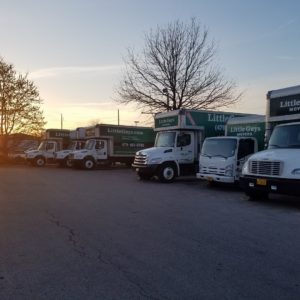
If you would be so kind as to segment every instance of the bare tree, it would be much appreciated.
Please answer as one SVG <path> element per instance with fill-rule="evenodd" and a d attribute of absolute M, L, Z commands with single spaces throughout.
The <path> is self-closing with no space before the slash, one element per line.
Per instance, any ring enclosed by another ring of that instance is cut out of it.
<path fill-rule="evenodd" d="M 40 108 L 41 100 L 39 96 L 39 93 L 33 82 L 28 79 L 26 75 L 17 74 L 13 65 L 7 63 L 0 57 L 0 134 L 2 141 L 3 152 L 6 152 L 7 142 L 9 136 L 13 133 L 22 133 L 34 135 L 39 135 L 43 129 L 45 123 L 43 113 Z"/>
<path fill-rule="evenodd" d="M 145 113 L 151 114 L 163 111 L 172 110 L 183 108 L 196 109 L 216 109 L 234 104 L 240 98 L 240 94 L 236 94 L 236 84 L 232 81 L 226 80 L 219 69 L 214 63 L 216 48 L 214 41 L 210 41 L 208 37 L 208 30 L 193 18 L 190 23 L 186 25 L 178 20 L 170 24 L 165 28 L 158 27 L 155 31 L 150 31 L 150 33 L 145 35 L 145 46 L 141 55 L 135 54 L 132 50 L 128 50 L 128 56 L 125 60 L 125 68 L 123 78 L 117 91 L 119 96 L 118 101 L 125 104 L 134 103 Z"/>

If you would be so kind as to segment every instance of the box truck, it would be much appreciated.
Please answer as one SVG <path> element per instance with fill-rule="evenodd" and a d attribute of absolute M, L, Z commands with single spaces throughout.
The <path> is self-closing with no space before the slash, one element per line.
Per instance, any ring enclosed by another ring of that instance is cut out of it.
<path fill-rule="evenodd" d="M 54 161 L 61 167 L 66 167 L 70 168 L 73 166 L 72 161 L 69 156 L 70 156 L 70 154 L 77 150 L 81 150 L 84 148 L 85 144 L 85 128 L 81 127 L 74 130 L 70 131 L 70 140 L 71 140 L 67 148 L 67 149 L 56 151 L 54 155 Z"/>
<path fill-rule="evenodd" d="M 300 85 L 277 90 L 269 91 L 267 95 L 266 126 L 266 139 L 268 143 L 268 149 L 263 151 L 258 152 L 249 157 L 243 168 L 241 178 L 241 184 L 250 200 L 253 199 L 267 198 L 269 193 L 274 193 L 292 195 L 300 195 L 300 191 L 299 187 L 300 181 Z"/>
<path fill-rule="evenodd" d="M 47 163 L 53 163 L 55 156 L 55 152 L 67 148 L 70 142 L 70 130 L 54 129 L 47 129 L 44 134 L 43 140 L 41 142 L 38 149 L 34 150 L 26 151 L 26 160 L 33 165 L 39 167 L 43 167 Z"/>
<path fill-rule="evenodd" d="M 172 182 L 177 176 L 188 175 L 196 175 L 198 168 L 198 162 L 200 150 L 205 137 L 214 136 L 222 136 L 225 132 L 225 125 L 230 118 L 246 115 L 242 113 L 223 112 L 217 111 L 191 110 L 186 110 L 182 109 L 156 114 L 155 119 L 155 125 L 156 137 L 154 147 L 142 150 L 137 152 L 135 158 L 133 165 L 140 179 L 145 180 L 155 176 L 162 182 Z"/>
<path fill-rule="evenodd" d="M 205 180 L 212 183 L 218 182 L 227 183 L 234 183 L 238 182 L 241 174 L 242 168 L 245 162 L 250 155 L 256 152 L 264 149 L 265 123 L 265 116 L 259 115 L 250 115 L 252 116 L 237 117 L 229 119 L 225 128 L 225 136 L 219 137 L 209 137 L 204 140 L 199 159 L 199 171 L 197 174 L 197 178 Z"/>
<path fill-rule="evenodd" d="M 69 156 L 74 166 L 89 170 L 93 169 L 98 165 L 110 165 L 117 162 L 129 165 L 133 162 L 134 156 L 136 152 L 142 149 L 153 146 L 154 142 L 154 133 L 153 128 L 136 126 L 113 125 L 103 124 L 98 124 L 98 125 L 86 128 L 85 129 L 86 143 L 84 149 L 75 151 Z"/>

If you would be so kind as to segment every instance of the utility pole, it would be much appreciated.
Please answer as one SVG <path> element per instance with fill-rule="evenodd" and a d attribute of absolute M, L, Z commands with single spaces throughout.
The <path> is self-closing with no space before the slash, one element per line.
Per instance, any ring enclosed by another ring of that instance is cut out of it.
<path fill-rule="evenodd" d="M 118 126 L 120 125 L 120 121 L 119 112 L 119 108 L 118 110 Z"/>
<path fill-rule="evenodd" d="M 63 115 L 61 113 L 61 131 L 63 128 Z"/>

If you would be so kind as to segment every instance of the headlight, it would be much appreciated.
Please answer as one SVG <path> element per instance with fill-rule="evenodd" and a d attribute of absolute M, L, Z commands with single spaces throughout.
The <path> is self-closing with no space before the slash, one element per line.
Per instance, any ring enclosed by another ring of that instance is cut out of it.
<path fill-rule="evenodd" d="M 291 172 L 293 176 L 294 175 L 300 176 L 300 168 L 296 168 L 298 169 L 295 169 Z"/>
<path fill-rule="evenodd" d="M 233 164 L 231 164 L 225 167 L 225 175 L 228 176 L 233 176 Z"/>
<path fill-rule="evenodd" d="M 244 164 L 242 168 L 242 174 L 246 174 L 249 173 L 249 161 L 247 160 Z"/>
<path fill-rule="evenodd" d="M 158 157 L 160 158 L 153 158 L 149 160 L 149 164 L 160 164 L 162 162 L 162 158 Z"/>

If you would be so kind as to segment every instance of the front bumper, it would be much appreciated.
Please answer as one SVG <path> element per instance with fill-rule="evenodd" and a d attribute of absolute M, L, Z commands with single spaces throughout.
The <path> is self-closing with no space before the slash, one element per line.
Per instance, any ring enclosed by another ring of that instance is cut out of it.
<path fill-rule="evenodd" d="M 300 196 L 300 180 L 298 179 L 271 178 L 266 177 L 244 176 L 240 176 L 240 185 L 244 190 L 248 191 L 255 190 L 264 192 L 282 194 L 294 196 Z"/>
<path fill-rule="evenodd" d="M 144 165 L 134 164 L 133 162 L 132 167 L 135 168 L 136 172 L 142 174 L 154 176 L 157 171 L 159 166 L 158 164 L 148 165 Z"/>
<path fill-rule="evenodd" d="M 202 179 L 203 180 L 219 182 L 226 183 L 234 183 L 235 181 L 234 177 L 224 176 L 222 176 L 215 174 L 197 173 L 196 175 L 198 179 Z"/>

